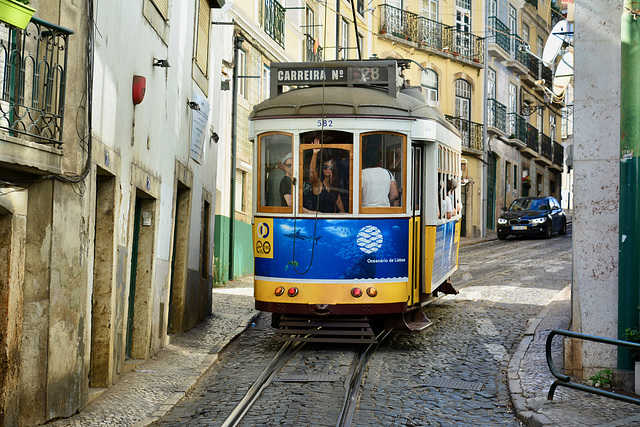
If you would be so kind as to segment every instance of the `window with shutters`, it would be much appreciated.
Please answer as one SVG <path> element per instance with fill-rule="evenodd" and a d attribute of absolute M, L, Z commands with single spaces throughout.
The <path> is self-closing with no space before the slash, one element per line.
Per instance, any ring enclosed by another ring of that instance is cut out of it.
<path fill-rule="evenodd" d="M 210 8 L 208 0 L 199 0 L 198 10 L 197 29 L 196 44 L 195 57 L 196 63 L 206 77 L 208 74 L 208 63 L 209 41 L 209 32 L 211 19 L 210 18 Z M 157 2 L 162 0 L 153 0 Z"/>

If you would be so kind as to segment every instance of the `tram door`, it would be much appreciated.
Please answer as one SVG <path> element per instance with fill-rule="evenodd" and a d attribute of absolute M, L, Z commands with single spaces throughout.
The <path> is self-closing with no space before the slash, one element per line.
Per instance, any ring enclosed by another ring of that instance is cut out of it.
<path fill-rule="evenodd" d="M 411 274 L 412 298 L 411 305 L 418 303 L 421 286 L 424 280 L 424 263 L 420 261 L 424 256 L 424 231 L 422 214 L 423 198 L 424 193 L 423 186 L 423 151 L 422 147 L 414 144 L 412 147 L 411 187 L 412 229 L 411 250 L 412 254 Z"/>

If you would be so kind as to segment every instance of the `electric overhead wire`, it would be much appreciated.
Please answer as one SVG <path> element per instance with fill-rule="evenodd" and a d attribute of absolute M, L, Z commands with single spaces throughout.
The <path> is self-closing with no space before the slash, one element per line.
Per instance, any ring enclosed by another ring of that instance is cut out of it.
<path fill-rule="evenodd" d="M 315 252 L 318 218 L 320 197 L 316 197 L 316 206 L 314 218 L 314 223 L 311 254 L 308 266 L 305 271 L 299 272 L 295 261 L 296 253 L 295 249 L 296 243 L 297 213 L 294 208 L 294 224 L 293 243 L 292 247 L 293 253 L 293 269 L 297 274 L 302 275 L 308 273 L 313 263 Z M 325 97 L 326 79 L 323 78 L 322 87 L 321 127 L 320 134 L 320 159 L 323 159 L 324 147 L 325 102 Z M 325 9 L 324 17 L 323 36 L 323 43 L 326 44 L 327 38 L 327 20 L 328 14 Z M 323 72 L 326 76 L 326 49 L 323 49 L 322 54 Z M 304 194 L 304 180 L 302 183 L 303 192 Z M 327 5 L 327 1 L 325 0 L 324 4 L 326 9 Z M 302 156 L 302 160 L 304 160 L 304 156 Z M 311 191 L 313 194 L 313 186 Z M 321 168 L 321 175 L 322 173 L 322 166 Z"/>

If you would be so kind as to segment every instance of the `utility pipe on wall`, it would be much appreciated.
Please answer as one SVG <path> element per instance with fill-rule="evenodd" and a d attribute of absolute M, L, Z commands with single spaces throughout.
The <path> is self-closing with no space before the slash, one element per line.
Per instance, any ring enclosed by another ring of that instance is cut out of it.
<path fill-rule="evenodd" d="M 625 339 L 625 329 L 639 326 L 640 284 L 640 228 L 639 224 L 640 200 L 638 193 L 640 186 L 639 177 L 640 133 L 640 36 L 639 5 L 638 1 L 624 0 L 621 27 L 620 148 L 619 247 L 618 290 L 618 338 Z M 633 370 L 633 362 L 627 350 L 619 346 L 618 353 L 618 369 Z"/>

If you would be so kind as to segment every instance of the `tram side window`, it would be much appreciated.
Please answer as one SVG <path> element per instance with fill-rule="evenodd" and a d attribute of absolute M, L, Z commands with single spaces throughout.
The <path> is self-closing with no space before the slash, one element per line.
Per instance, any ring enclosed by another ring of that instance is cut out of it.
<path fill-rule="evenodd" d="M 259 188 L 259 201 L 258 206 L 260 211 L 279 212 L 292 212 L 291 202 L 292 198 L 291 182 L 293 161 L 292 154 L 292 149 L 293 135 L 289 134 L 272 133 L 268 133 L 259 136 L 259 144 L 260 168 L 258 188 Z M 288 192 L 288 202 L 287 199 L 287 190 Z"/>
<path fill-rule="evenodd" d="M 404 208 L 404 199 L 403 195 L 405 172 L 404 162 L 406 137 L 400 134 L 382 133 L 371 133 L 362 135 L 360 151 L 361 165 L 361 205 L 364 212 L 373 212 L 367 208 Z"/>

